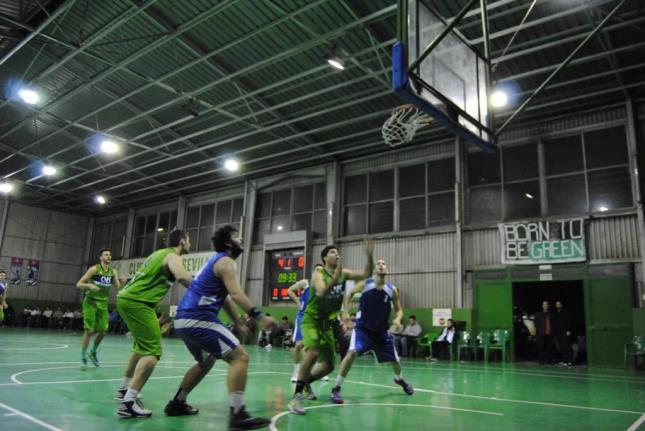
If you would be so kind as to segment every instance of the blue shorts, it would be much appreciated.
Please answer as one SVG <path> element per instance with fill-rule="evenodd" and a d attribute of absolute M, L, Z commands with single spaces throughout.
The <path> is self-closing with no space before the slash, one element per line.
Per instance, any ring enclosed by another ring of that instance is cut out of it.
<path fill-rule="evenodd" d="M 357 327 L 352 331 L 350 343 L 349 351 L 355 351 L 360 355 L 372 350 L 375 354 L 379 363 L 386 362 L 400 362 L 398 355 L 394 346 L 394 340 L 390 333 L 386 331 L 380 332 L 375 332 Z"/>
<path fill-rule="evenodd" d="M 292 341 L 294 345 L 298 342 L 303 340 L 301 328 L 302 315 L 298 314 L 294 327 L 294 333 L 293 331 Z"/>
<path fill-rule="evenodd" d="M 174 321 L 174 327 L 176 332 L 181 338 L 197 362 L 201 362 L 209 355 L 217 359 L 226 357 L 240 344 L 238 339 L 231 333 L 225 325 L 218 321 L 210 321 L 185 318 L 181 318 Z"/>

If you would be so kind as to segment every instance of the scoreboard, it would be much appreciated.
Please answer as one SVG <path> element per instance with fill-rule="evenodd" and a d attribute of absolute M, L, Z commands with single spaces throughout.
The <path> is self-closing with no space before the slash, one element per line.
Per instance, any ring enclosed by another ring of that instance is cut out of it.
<path fill-rule="evenodd" d="M 305 252 L 304 248 L 297 248 L 293 249 L 274 250 L 269 253 L 268 270 L 269 284 L 268 282 L 269 292 L 269 296 L 272 301 L 289 301 L 290 299 L 287 292 L 289 287 L 296 282 L 304 278 L 305 256 Z"/>

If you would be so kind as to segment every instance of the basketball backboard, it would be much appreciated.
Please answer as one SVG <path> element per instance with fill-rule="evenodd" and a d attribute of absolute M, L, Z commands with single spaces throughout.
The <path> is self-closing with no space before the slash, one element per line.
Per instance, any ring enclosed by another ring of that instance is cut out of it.
<path fill-rule="evenodd" d="M 398 0 L 398 41 L 393 48 L 393 85 L 395 93 L 404 101 L 413 104 L 431 116 L 439 123 L 457 135 L 487 151 L 495 151 L 494 134 L 490 127 L 491 121 L 488 103 L 489 77 L 489 61 L 469 44 L 468 40 L 456 30 L 456 25 L 469 11 L 478 0 L 470 0 L 453 20 L 448 22 L 433 9 L 429 0 Z M 485 42 L 488 38 L 486 26 L 482 26 Z M 487 20 L 485 8 L 481 12 L 483 23 Z"/>

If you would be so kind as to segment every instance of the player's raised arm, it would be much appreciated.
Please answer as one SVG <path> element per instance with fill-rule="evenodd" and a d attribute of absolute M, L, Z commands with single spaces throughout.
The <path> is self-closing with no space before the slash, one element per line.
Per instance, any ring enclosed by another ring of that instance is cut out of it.
<path fill-rule="evenodd" d="M 185 287 L 189 286 L 193 279 L 193 278 L 184 267 L 182 258 L 178 255 L 173 253 L 167 255 L 164 260 L 164 263 L 172 274 L 177 282 L 181 284 Z"/>
<path fill-rule="evenodd" d="M 324 279 L 322 275 L 319 271 L 315 271 L 312 277 L 312 285 L 314 288 L 316 296 L 324 296 L 337 282 L 340 278 L 343 272 L 342 266 L 339 260 L 329 282 L 330 283 L 325 283 Z"/>
<path fill-rule="evenodd" d="M 299 308 L 300 306 L 300 301 L 297 295 L 297 291 L 303 289 L 304 289 L 307 284 L 307 280 L 303 279 L 303 280 L 298 281 L 290 286 L 287 291 L 288 296 L 296 303 Z"/>
<path fill-rule="evenodd" d="M 373 253 L 374 247 L 374 241 L 366 237 L 363 242 L 365 252 L 367 260 L 366 265 L 362 273 L 354 270 L 348 269 L 343 270 L 348 279 L 356 281 L 364 280 L 372 276 L 374 267 Z"/>
<path fill-rule="evenodd" d="M 398 327 L 402 326 L 401 321 L 404 315 L 404 313 L 400 298 L 400 295 L 397 287 L 393 286 L 393 297 L 392 301 L 396 312 L 396 315 L 392 322 L 394 324 Z"/>
<path fill-rule="evenodd" d="M 99 291 L 101 289 L 92 283 L 91 282 L 92 277 L 96 276 L 97 271 L 96 266 L 91 266 L 86 272 L 79 280 L 76 285 L 77 288 L 83 290 Z"/>
<path fill-rule="evenodd" d="M 364 280 L 356 283 L 354 287 L 346 294 L 343 300 L 343 320 L 345 317 L 345 315 L 348 315 L 350 307 L 353 297 L 355 294 L 363 292 L 365 284 Z"/>

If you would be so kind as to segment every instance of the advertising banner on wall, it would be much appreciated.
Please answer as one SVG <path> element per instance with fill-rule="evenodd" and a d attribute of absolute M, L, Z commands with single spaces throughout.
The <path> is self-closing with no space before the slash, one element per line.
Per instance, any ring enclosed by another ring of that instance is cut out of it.
<path fill-rule="evenodd" d="M 443 309 L 435 308 L 432 310 L 433 316 L 432 320 L 433 322 L 433 326 L 446 326 L 448 319 L 452 318 L 452 309 Z"/>
<path fill-rule="evenodd" d="M 566 219 L 543 221 L 535 221 L 511 223 L 502 223 L 498 224 L 502 245 L 501 261 L 505 264 L 514 265 L 523 264 L 528 265 L 575 262 L 582 262 L 587 260 L 584 224 L 584 219 L 580 218 Z"/>
<path fill-rule="evenodd" d="M 11 284 L 17 285 L 21 283 L 21 277 L 23 262 L 23 258 L 13 257 L 12 256 L 9 276 L 9 280 Z"/>
<path fill-rule="evenodd" d="M 144 262 L 147 258 L 142 258 L 118 260 L 112 262 L 113 267 L 117 270 L 120 278 L 123 279 L 129 279 L 133 277 L 137 270 Z M 215 252 L 202 252 L 198 253 L 191 253 L 182 256 L 184 266 L 189 273 L 194 276 L 214 253 Z"/>
<path fill-rule="evenodd" d="M 31 259 L 27 261 L 27 273 L 25 281 L 25 285 L 32 286 L 38 284 L 40 273 L 40 261 Z"/>

